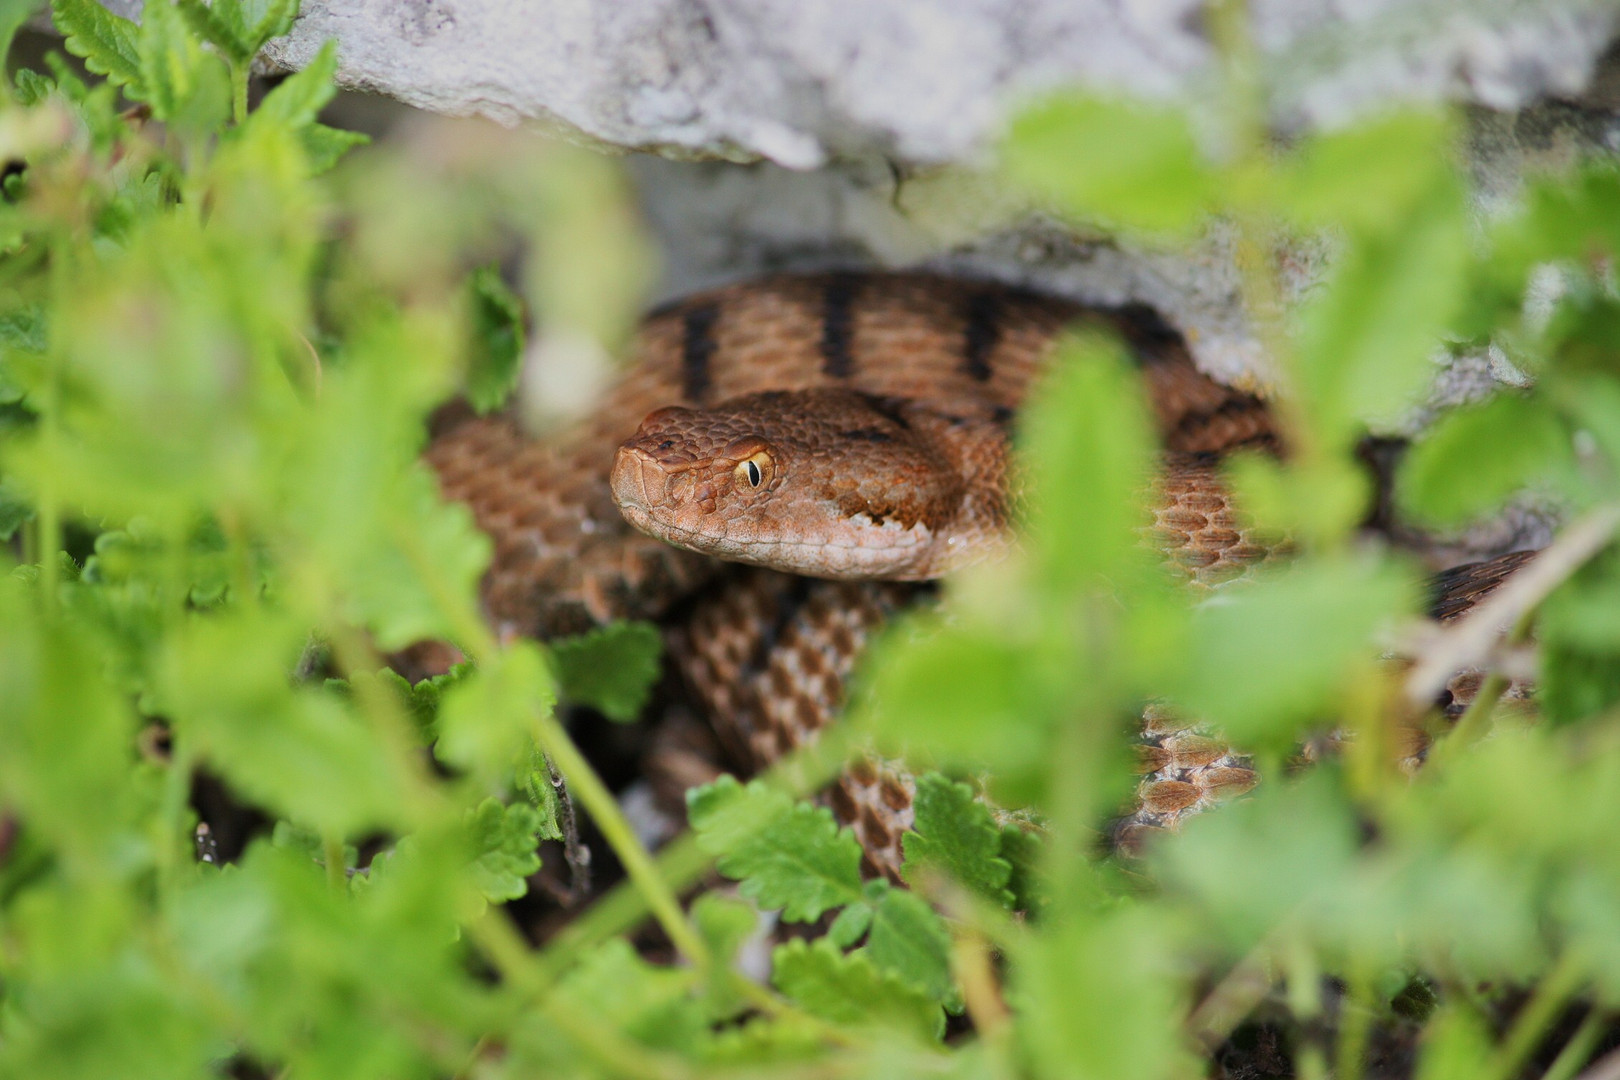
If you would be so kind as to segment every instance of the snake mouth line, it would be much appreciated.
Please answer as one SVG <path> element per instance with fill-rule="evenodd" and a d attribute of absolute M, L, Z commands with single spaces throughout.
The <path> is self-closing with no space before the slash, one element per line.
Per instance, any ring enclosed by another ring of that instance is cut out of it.
<path fill-rule="evenodd" d="M 716 545 L 729 540 L 724 535 L 685 527 L 654 518 L 644 504 L 621 500 L 619 504 L 622 513 L 632 526 L 645 533 L 678 544 L 684 541 L 691 541 L 694 548 L 699 544 Z M 825 550 L 883 552 L 897 550 L 911 551 L 923 546 L 930 541 L 925 538 L 909 538 L 888 548 L 876 548 L 856 542 L 838 541 L 809 542 L 780 538 L 761 538 L 742 542 L 731 540 L 738 548 L 760 548 L 783 549 L 807 553 Z"/>

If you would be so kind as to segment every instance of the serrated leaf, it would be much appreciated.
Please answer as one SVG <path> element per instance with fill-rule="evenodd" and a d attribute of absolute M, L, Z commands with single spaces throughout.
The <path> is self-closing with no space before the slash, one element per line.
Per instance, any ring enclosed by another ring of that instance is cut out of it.
<path fill-rule="evenodd" d="M 660 673 L 661 637 L 656 627 L 646 622 L 619 621 L 580 635 L 551 642 L 550 652 L 563 700 L 591 706 L 613 721 L 634 722 L 646 704 Z"/>
<path fill-rule="evenodd" d="M 474 879 L 479 890 L 488 902 L 495 903 L 519 898 L 527 894 L 527 878 L 539 870 L 541 863 L 537 851 L 542 823 L 537 809 L 525 803 L 504 805 L 494 798 L 487 798 L 468 814 L 467 825 L 476 857 Z"/>
<path fill-rule="evenodd" d="M 555 703 L 555 690 L 537 642 L 518 639 L 483 662 L 476 672 L 448 689 L 440 699 L 436 754 L 441 760 L 489 779 L 506 775 L 527 759 L 527 752 L 532 743 L 533 722 L 538 710 L 549 710 Z"/>
<path fill-rule="evenodd" d="M 498 267 L 488 266 L 474 271 L 469 280 L 473 342 L 466 380 L 466 395 L 475 410 L 483 415 L 500 407 L 517 384 L 524 345 L 524 308 L 521 300 L 501 278 Z"/>
<path fill-rule="evenodd" d="M 539 834 L 543 840 L 565 840 L 562 822 L 565 811 L 563 800 L 563 782 L 539 747 L 535 746 L 531 751 L 527 769 L 521 771 L 517 786 L 540 814 Z"/>
<path fill-rule="evenodd" d="M 1403 508 L 1418 520 L 1440 525 L 1458 525 L 1489 511 L 1519 491 L 1570 469 L 1573 464 L 1572 443 L 1560 420 L 1542 397 L 1509 392 L 1500 394 L 1483 405 L 1456 410 L 1441 418 L 1411 449 L 1401 467 L 1397 491 Z"/>
<path fill-rule="evenodd" d="M 248 123 L 257 125 L 274 124 L 293 130 L 302 129 L 315 122 L 320 111 L 331 99 L 335 92 L 333 81 L 337 63 L 336 41 L 328 40 L 304 69 L 288 77 L 266 95 L 252 115 Z"/>
<path fill-rule="evenodd" d="M 936 772 L 919 777 L 914 804 L 915 826 L 901 838 L 904 854 L 902 877 L 912 886 L 931 868 L 944 872 L 955 880 L 1003 904 L 1011 904 L 1013 897 L 1006 887 L 1013 867 L 1000 854 L 1001 836 L 987 806 L 975 798 L 970 786 L 953 782 Z"/>
<path fill-rule="evenodd" d="M 699 848 L 716 857 L 718 870 L 741 883 L 740 891 L 766 909 L 781 908 L 784 921 L 807 922 L 819 918 L 826 910 L 861 900 L 860 848 L 850 830 L 839 828 L 828 809 L 795 802 L 787 795 L 756 782 L 744 786 L 728 776 L 687 793 L 688 814 Z"/>
<path fill-rule="evenodd" d="M 16 99 L 18 104 L 26 108 L 33 107 L 46 99 L 55 89 L 55 84 L 51 79 L 33 70 L 24 68 L 17 71 L 14 78 Z"/>
<path fill-rule="evenodd" d="M 177 0 L 179 9 L 194 32 L 218 48 L 234 61 L 240 63 L 250 60 L 256 49 L 251 47 L 239 0 Z"/>
<path fill-rule="evenodd" d="M 923 899 L 908 891 L 890 888 L 885 891 L 875 907 L 873 920 L 863 951 L 879 969 L 893 974 L 934 1001 L 944 1002 L 955 993 L 950 964 L 951 937 L 940 917 Z"/>
<path fill-rule="evenodd" d="M 1020 114 L 1002 151 L 1007 171 L 1014 180 L 1058 202 L 1063 209 L 1082 218 L 1151 233 L 1188 234 L 1204 217 L 1214 190 L 1215 178 L 1201 156 L 1184 112 L 1142 102 L 1071 96 L 1052 100 Z"/>
<path fill-rule="evenodd" d="M 932 1042 L 940 1038 L 944 1029 L 944 1015 L 938 1003 L 894 973 L 883 971 L 862 953 L 844 954 L 826 941 L 809 942 L 799 939 L 778 947 L 773 953 L 772 982 L 783 994 L 814 1015 L 839 1024 L 892 1026 Z"/>
<path fill-rule="evenodd" d="M 155 118 L 191 132 L 211 132 L 223 124 L 229 112 L 230 89 L 228 75 L 218 57 L 203 50 L 191 36 L 183 16 L 170 0 L 149 0 L 143 8 L 138 41 L 142 92 Z"/>
<path fill-rule="evenodd" d="M 251 26 L 251 36 L 249 40 L 253 42 L 255 52 L 271 39 L 289 33 L 298 11 L 300 0 L 241 0 L 244 20 Z"/>
<path fill-rule="evenodd" d="M 103 75 L 114 85 L 128 88 L 132 97 L 143 97 L 141 58 L 138 46 L 139 30 L 136 24 L 109 11 L 94 0 L 52 0 L 52 17 L 57 30 L 63 34 L 66 51 L 83 59 L 89 71 Z"/>
<path fill-rule="evenodd" d="M 1039 864 L 1044 851 L 1040 836 L 1030 828 L 1019 824 L 1008 824 L 1002 827 L 1000 852 L 1011 866 L 1008 887 L 1014 898 L 1014 907 L 1019 911 L 1038 912 L 1050 901 L 1044 889 L 1044 882 L 1039 871 Z"/>

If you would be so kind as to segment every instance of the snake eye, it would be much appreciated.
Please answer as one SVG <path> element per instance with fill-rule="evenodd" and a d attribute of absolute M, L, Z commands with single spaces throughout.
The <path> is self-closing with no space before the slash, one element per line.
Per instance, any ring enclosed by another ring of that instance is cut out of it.
<path fill-rule="evenodd" d="M 737 461 L 733 470 L 734 482 L 740 487 L 745 485 L 749 489 L 759 489 L 770 485 L 774 475 L 775 460 L 772 451 L 757 439 L 741 440 L 728 449 Z"/>

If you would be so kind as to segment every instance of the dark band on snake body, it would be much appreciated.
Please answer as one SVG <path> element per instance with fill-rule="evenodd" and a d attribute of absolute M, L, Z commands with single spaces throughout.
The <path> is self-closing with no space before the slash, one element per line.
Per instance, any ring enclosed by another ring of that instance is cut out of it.
<path fill-rule="evenodd" d="M 1259 398 L 1234 393 L 1215 408 L 1188 412 L 1177 420 L 1174 430 L 1166 435 L 1170 445 L 1186 445 L 1216 422 L 1249 420 L 1255 431 L 1255 435 L 1236 444 L 1224 439 L 1223 451 L 1235 449 L 1240 445 L 1275 449 L 1277 444 L 1268 407 Z"/>
<path fill-rule="evenodd" d="M 683 315 L 683 328 L 681 366 L 683 396 L 688 402 L 701 403 L 710 387 L 710 363 L 717 347 L 714 330 L 720 315 L 720 306 L 717 302 L 692 306 Z"/>
<path fill-rule="evenodd" d="M 980 382 L 988 381 L 992 375 L 991 357 L 1001 338 L 1002 299 L 1000 293 L 986 291 L 974 294 L 968 301 L 963 332 L 963 353 L 964 369 L 969 376 Z"/>
<path fill-rule="evenodd" d="M 824 373 L 831 378 L 847 379 L 853 372 L 854 305 L 858 290 L 858 279 L 849 275 L 835 275 L 827 281 L 823 291 L 822 329 L 820 344 Z"/>
<path fill-rule="evenodd" d="M 815 587 L 813 579 L 788 575 L 775 575 L 772 592 L 777 605 L 768 623 L 760 630 L 755 646 L 743 671 L 744 678 L 751 679 L 768 669 L 772 655 L 783 635 L 807 603 Z"/>
<path fill-rule="evenodd" d="M 1171 360 L 1183 345 L 1182 335 L 1158 311 L 1147 305 L 1139 303 L 1128 303 L 1117 309 L 1119 331 L 1130 347 L 1129 355 L 1141 368 Z"/>

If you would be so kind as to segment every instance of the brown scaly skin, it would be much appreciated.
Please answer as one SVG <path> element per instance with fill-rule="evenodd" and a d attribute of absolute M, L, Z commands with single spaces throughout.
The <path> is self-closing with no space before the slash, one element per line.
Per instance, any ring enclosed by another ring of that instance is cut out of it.
<path fill-rule="evenodd" d="M 906 274 L 838 274 L 753 281 L 693 297 L 648 317 L 625 376 L 583 425 L 549 442 L 530 440 L 509 418 L 446 417 L 426 453 L 447 497 L 465 502 L 496 547 L 483 587 L 488 614 L 502 631 L 545 636 L 578 631 L 616 617 L 660 619 L 712 582 L 668 631 L 671 658 L 742 765 L 759 768 L 808 740 L 837 713 L 852 665 L 870 634 L 923 587 L 892 582 L 812 580 L 765 570 L 722 570 L 724 564 L 640 534 L 615 509 L 609 484 L 617 449 L 649 424 L 614 478 L 632 507 L 645 490 L 681 488 L 699 504 L 748 479 L 747 461 L 761 469 L 761 488 L 788 475 L 799 451 L 778 444 L 793 416 L 778 415 L 763 435 L 738 410 L 770 410 L 772 391 L 813 392 L 847 409 L 839 453 L 874 448 L 880 440 L 848 432 L 892 432 L 895 423 L 932 432 L 915 456 L 962 460 L 961 435 L 998 445 L 979 475 L 956 484 L 879 470 L 882 482 L 820 494 L 858 514 L 946 530 L 965 504 L 999 536 L 1005 496 L 982 481 L 1004 467 L 1004 431 L 1045 366 L 1063 329 L 1079 321 L 1123 336 L 1142 369 L 1167 450 L 1153 535 L 1195 583 L 1214 584 L 1275 553 L 1245 532 L 1216 476 L 1215 455 L 1239 446 L 1276 449 L 1277 433 L 1262 401 L 1212 382 L 1195 369 L 1179 336 L 1146 311 L 1101 312 L 993 284 Z M 1145 770 L 1135 825 L 1172 828 L 1182 816 L 1254 783 L 1246 763 L 1197 733 L 1148 716 L 1144 730 Z M 860 835 L 871 869 L 894 874 L 899 864 L 899 831 L 910 824 L 910 779 L 871 763 L 851 770 L 832 797 L 834 808 Z M 703 449 L 669 437 L 691 409 L 722 407 Z M 953 564 L 935 551 L 891 576 L 926 579 Z M 742 515 L 731 522 L 731 538 L 759 539 L 761 524 Z M 882 504 L 884 494 L 909 485 L 915 499 L 903 507 Z M 815 565 L 823 576 L 859 576 L 864 567 Z"/>

